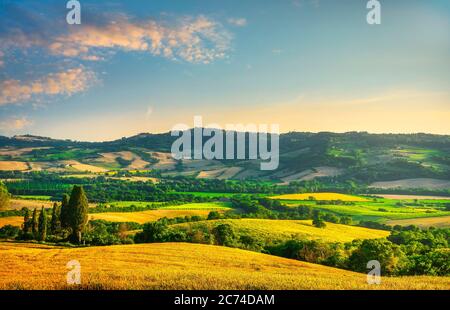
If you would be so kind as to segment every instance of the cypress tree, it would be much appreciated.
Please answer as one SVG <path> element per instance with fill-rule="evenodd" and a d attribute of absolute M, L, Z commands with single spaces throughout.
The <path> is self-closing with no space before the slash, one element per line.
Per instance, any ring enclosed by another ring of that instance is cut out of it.
<path fill-rule="evenodd" d="M 30 213 L 29 209 L 26 209 L 25 211 L 24 220 L 22 228 L 23 233 L 30 233 L 31 231 L 31 224 Z"/>
<path fill-rule="evenodd" d="M 82 186 L 74 186 L 70 198 L 68 208 L 69 221 L 72 231 L 71 240 L 77 243 L 81 243 L 81 234 L 86 225 L 88 221 L 88 201 Z"/>
<path fill-rule="evenodd" d="M 60 231 L 61 227 L 60 216 L 60 210 L 56 202 L 55 202 L 53 206 L 52 212 L 51 225 L 50 229 L 52 234 L 56 234 Z"/>
<path fill-rule="evenodd" d="M 38 220 L 37 209 L 35 208 L 32 215 L 31 226 L 32 233 L 34 237 L 35 238 L 36 238 L 38 231 Z"/>
<path fill-rule="evenodd" d="M 61 227 L 64 228 L 69 228 L 70 226 L 70 222 L 69 217 L 70 219 L 69 210 L 69 196 L 66 194 L 64 194 L 62 198 L 61 204 L 60 217 Z"/>
<path fill-rule="evenodd" d="M 47 232 L 47 221 L 45 209 L 42 207 L 39 218 L 38 236 L 38 240 L 41 241 L 45 241 Z"/>
<path fill-rule="evenodd" d="M 9 204 L 10 194 L 9 194 L 7 189 L 5 185 L 0 180 L 0 210 L 7 206 Z"/>

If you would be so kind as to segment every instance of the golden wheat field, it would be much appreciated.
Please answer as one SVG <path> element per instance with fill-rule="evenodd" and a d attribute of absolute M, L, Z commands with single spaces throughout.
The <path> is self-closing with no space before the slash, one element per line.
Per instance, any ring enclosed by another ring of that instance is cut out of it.
<path fill-rule="evenodd" d="M 326 201 L 337 200 L 346 201 L 365 202 L 369 200 L 361 197 L 343 194 L 337 193 L 303 193 L 299 194 L 288 194 L 269 197 L 272 199 L 285 200 L 309 200 L 312 196 L 316 200 Z"/>
<path fill-rule="evenodd" d="M 229 219 L 225 220 L 220 220 L 206 221 L 178 224 L 173 226 L 182 227 L 188 230 L 191 227 L 196 227 L 205 225 L 211 228 L 221 223 L 225 223 L 229 224 L 237 231 L 270 241 L 289 239 L 293 237 L 298 237 L 304 239 L 319 239 L 328 242 L 348 242 L 357 239 L 370 239 L 383 238 L 389 235 L 388 231 L 372 229 L 362 227 L 342 225 L 340 224 L 326 223 L 326 228 L 318 228 L 313 226 L 311 220 L 279 220 L 257 219 Z"/>
<path fill-rule="evenodd" d="M 142 224 L 147 222 L 154 221 L 164 217 L 171 218 L 197 215 L 206 217 L 210 211 L 208 210 L 147 210 L 149 211 L 133 212 L 114 212 L 100 213 L 90 214 L 89 217 L 90 220 L 104 220 L 112 222 L 134 222 Z"/>
<path fill-rule="evenodd" d="M 24 217 L 15 216 L 11 216 L 13 217 L 0 217 L 0 228 L 7 225 L 17 226 L 19 227 L 22 225 Z"/>
<path fill-rule="evenodd" d="M 234 290 L 253 289 L 375 289 L 421 289 L 444 290 L 450 288 L 450 277 L 424 277 L 382 278 L 382 285 L 367 285 L 366 275 L 338 269 L 237 249 L 207 245 L 175 243 L 151 244 L 80 248 L 57 248 L 43 245 L 10 243 L 2 242 L 0 246 L 0 289 L 127 289 L 230 289 Z M 81 266 L 81 285 L 77 287 L 69 287 L 66 283 L 66 264 L 72 260 L 78 260 Z"/>
<path fill-rule="evenodd" d="M 43 207 L 45 208 L 49 208 L 53 207 L 53 203 L 52 201 L 44 200 L 38 200 L 18 199 L 11 199 L 9 205 L 5 208 L 8 210 L 19 210 L 23 208 L 27 208 L 33 210 L 31 209 L 37 208 L 39 209 Z"/>
<path fill-rule="evenodd" d="M 28 170 L 29 168 L 26 162 L 8 161 L 0 161 L 0 171 L 21 171 Z"/>

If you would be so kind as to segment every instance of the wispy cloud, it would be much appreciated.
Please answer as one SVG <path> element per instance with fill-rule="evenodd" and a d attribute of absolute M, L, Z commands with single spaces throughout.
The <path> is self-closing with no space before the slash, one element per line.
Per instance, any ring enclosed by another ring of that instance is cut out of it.
<path fill-rule="evenodd" d="M 83 24 L 79 26 L 67 28 L 66 33 L 43 37 L 27 33 L 19 29 L 15 30 L 3 37 L 0 43 L 0 51 L 5 51 L 9 49 L 28 49 L 36 47 L 43 48 L 53 55 L 92 61 L 103 60 L 102 53 L 109 52 L 124 51 L 147 52 L 154 56 L 160 56 L 175 60 L 182 60 L 193 63 L 209 63 L 217 59 L 224 58 L 229 50 L 232 36 L 220 23 L 204 16 L 179 18 L 169 23 L 150 19 L 135 21 L 126 16 L 121 15 L 110 18 L 108 22 L 100 24 Z"/>
<path fill-rule="evenodd" d="M 244 18 L 230 18 L 227 20 L 229 24 L 239 27 L 243 27 L 247 25 L 247 20 Z"/>
<path fill-rule="evenodd" d="M 38 96 L 70 95 L 87 90 L 95 78 L 93 62 L 109 60 L 116 52 L 131 52 L 145 54 L 151 57 L 160 57 L 176 61 L 197 64 L 208 64 L 227 57 L 231 49 L 232 35 L 219 21 L 203 15 L 187 16 L 161 15 L 160 19 L 150 18 L 134 18 L 124 13 L 99 13 L 94 17 L 86 18 L 81 25 L 70 27 L 62 20 L 51 18 L 44 14 L 39 14 L 21 5 L 8 5 L 3 19 L 0 19 L 0 67 L 8 69 L 1 72 L 0 87 L 0 106 L 34 100 Z M 22 72 L 8 70 L 17 64 L 19 57 L 24 67 Z M 235 23 L 241 25 L 246 23 L 245 19 L 236 19 Z M 33 74 L 28 80 L 23 80 L 28 74 Z M 22 73 L 19 79 L 17 73 Z M 92 69 L 85 69 L 88 65 Z"/>
<path fill-rule="evenodd" d="M 92 85 L 95 80 L 95 74 L 91 71 L 87 70 L 81 67 L 55 73 L 51 73 L 38 79 L 30 81 L 23 81 L 11 79 L 0 82 L 0 106 L 3 105 L 18 103 L 32 99 L 33 96 L 46 95 L 52 96 L 61 95 L 71 95 L 85 90 Z"/>
<path fill-rule="evenodd" d="M 284 51 L 282 49 L 276 48 L 277 49 L 273 49 L 272 52 L 274 55 L 279 55 Z"/>
<path fill-rule="evenodd" d="M 33 125 L 33 122 L 26 117 L 22 117 L 16 118 L 18 117 L 11 117 L 13 118 L 5 119 L 0 119 L 0 130 L 4 131 L 9 133 L 24 129 Z"/>
<path fill-rule="evenodd" d="M 293 0 L 292 3 L 293 6 L 297 8 L 302 8 L 306 5 L 309 5 L 315 8 L 319 8 L 320 6 L 320 0 Z"/>

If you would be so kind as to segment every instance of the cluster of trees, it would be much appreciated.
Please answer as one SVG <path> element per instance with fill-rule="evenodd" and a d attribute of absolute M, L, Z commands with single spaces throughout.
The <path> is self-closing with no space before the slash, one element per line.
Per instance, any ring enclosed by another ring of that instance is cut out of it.
<path fill-rule="evenodd" d="M 82 240 L 82 234 L 88 221 L 88 201 L 82 186 L 74 186 L 70 197 L 64 194 L 60 206 L 55 203 L 52 210 L 51 217 L 47 216 L 47 212 L 43 207 L 39 212 L 35 208 L 31 215 L 28 209 L 25 210 L 24 221 L 22 228 L 22 232 L 19 236 L 20 239 L 32 239 L 40 241 L 46 241 L 49 235 L 56 237 L 67 238 L 71 242 L 80 244 Z"/>
<path fill-rule="evenodd" d="M 345 216 L 338 216 L 329 212 L 325 212 L 315 209 L 310 206 L 287 207 L 278 200 L 263 198 L 259 198 L 248 196 L 238 196 L 231 198 L 233 208 L 242 211 L 239 215 L 227 213 L 224 215 L 233 218 L 239 217 L 246 218 L 257 218 L 280 219 L 284 219 L 301 220 L 312 219 L 315 226 L 321 228 L 326 228 L 326 223 L 324 222 L 338 223 L 346 225 L 350 225 L 352 221 L 351 217 Z"/>
<path fill-rule="evenodd" d="M 164 217 L 155 222 L 151 222 L 144 224 L 142 232 L 137 233 L 134 237 L 134 241 L 137 243 L 158 242 L 182 241 L 186 242 L 186 241 L 190 240 L 187 235 L 179 231 L 171 229 L 169 225 L 191 222 L 196 222 L 201 221 L 206 219 L 200 216 L 186 216 L 184 217 L 168 218 Z M 213 210 L 208 218 L 209 220 L 211 215 L 217 214 L 219 213 Z"/>
<path fill-rule="evenodd" d="M 105 245 L 126 244 L 130 244 L 134 242 L 133 239 L 127 232 L 131 230 L 135 230 L 142 229 L 142 225 L 137 223 L 131 222 L 110 222 L 102 220 L 96 220 L 92 221 L 89 221 L 84 232 L 83 237 L 83 242 L 88 245 L 94 245 L 101 246 Z"/>
<path fill-rule="evenodd" d="M 192 177 L 181 176 L 165 177 L 157 185 L 150 182 L 132 182 L 110 179 L 104 176 L 99 176 L 95 178 L 73 178 L 43 171 L 45 172 L 32 172 L 26 175 L 26 180 L 8 183 L 8 188 L 11 193 L 17 195 L 47 195 L 57 198 L 64 194 L 75 184 L 83 185 L 92 202 L 107 202 L 120 200 L 137 201 L 169 202 L 173 201 L 198 202 L 212 200 L 207 197 L 200 197 L 187 194 L 186 192 L 208 192 L 268 194 L 276 194 L 299 193 L 329 191 L 341 193 L 360 194 L 370 194 L 385 193 L 435 195 L 450 196 L 450 189 L 437 190 L 417 189 L 391 189 L 385 190 L 369 188 L 366 182 L 356 181 L 347 175 L 329 178 L 323 178 L 298 182 L 292 182 L 288 185 L 280 185 L 270 182 L 243 180 L 231 180 L 199 179 Z M 9 173 L 4 177 L 20 178 L 23 174 Z M 377 167 L 370 179 L 380 179 L 376 175 L 381 169 Z M 352 204 L 346 202 L 336 201 L 331 204 Z M 119 172 L 120 175 L 130 175 L 130 172 Z M 142 172 L 139 174 L 149 174 L 150 172 Z M 326 203 L 318 201 L 317 204 Z"/>

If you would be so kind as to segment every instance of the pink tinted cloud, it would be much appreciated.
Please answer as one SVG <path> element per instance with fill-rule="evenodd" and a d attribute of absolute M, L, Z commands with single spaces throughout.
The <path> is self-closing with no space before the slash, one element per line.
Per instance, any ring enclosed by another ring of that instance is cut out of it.
<path fill-rule="evenodd" d="M 95 77 L 94 73 L 83 68 L 79 67 L 60 72 L 49 74 L 36 80 L 28 81 L 22 81 L 11 79 L 0 82 L 0 106 L 9 104 L 20 103 L 32 99 L 33 96 L 46 95 L 52 96 L 59 95 L 71 95 L 86 90 L 95 81 Z"/>
<path fill-rule="evenodd" d="M 19 130 L 21 130 L 30 126 L 34 123 L 26 117 L 22 117 L 16 118 L 18 117 L 12 117 L 12 118 L 0 120 L 0 129 L 6 132 L 13 132 Z"/>
<path fill-rule="evenodd" d="M 102 50 L 113 49 L 118 49 L 126 51 L 140 51 L 172 59 L 180 59 L 194 63 L 208 63 L 216 59 L 224 58 L 229 48 L 231 37 L 229 33 L 223 29 L 220 24 L 204 16 L 200 16 L 196 18 L 186 17 L 173 24 L 169 25 L 151 20 L 134 22 L 124 17 L 118 19 L 105 25 L 86 25 L 61 36 L 56 37 L 48 46 L 51 53 L 68 57 L 78 57 L 86 59 L 97 60 L 95 53 Z"/>

